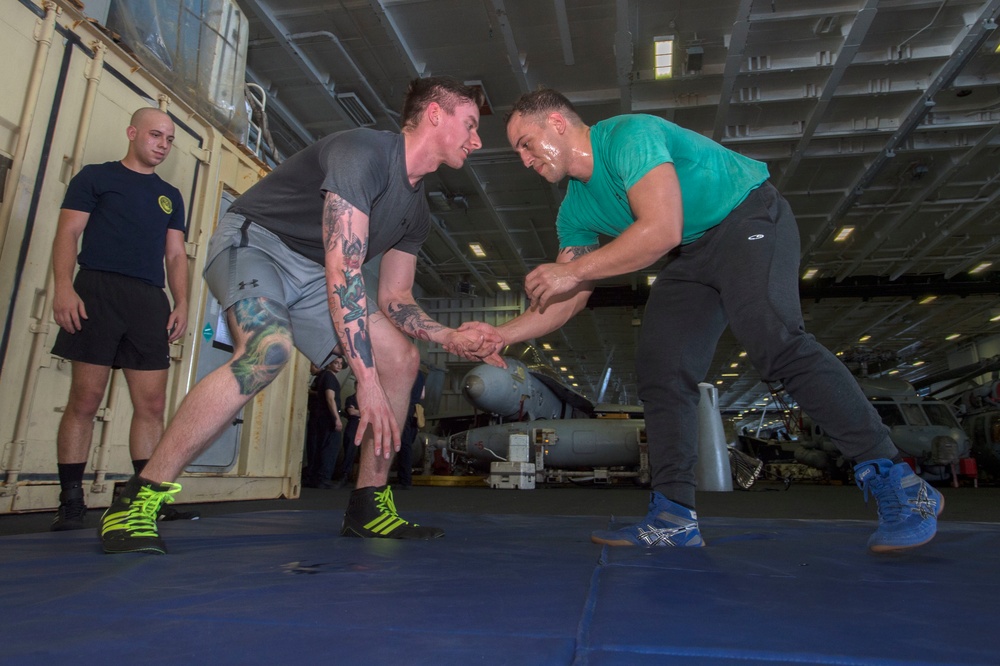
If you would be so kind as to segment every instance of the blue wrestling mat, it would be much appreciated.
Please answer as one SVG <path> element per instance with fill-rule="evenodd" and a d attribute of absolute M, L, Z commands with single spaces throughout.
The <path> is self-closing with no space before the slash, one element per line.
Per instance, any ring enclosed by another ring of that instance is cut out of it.
<path fill-rule="evenodd" d="M 240 664 L 336 663 L 341 664 L 629 664 L 1000 664 L 1000 525 L 945 522 L 933 542 L 905 555 L 873 556 L 864 547 L 874 522 L 722 519 L 701 519 L 708 549 L 604 549 L 589 542 L 589 531 L 607 526 L 603 518 L 417 513 L 417 522 L 444 527 L 448 535 L 432 542 L 368 541 L 336 536 L 343 513 L 336 511 L 278 511 L 229 515 L 160 525 L 171 555 L 102 555 L 94 530 L 0 537 L 1 662 L 12 664 L 95 663 Z"/>

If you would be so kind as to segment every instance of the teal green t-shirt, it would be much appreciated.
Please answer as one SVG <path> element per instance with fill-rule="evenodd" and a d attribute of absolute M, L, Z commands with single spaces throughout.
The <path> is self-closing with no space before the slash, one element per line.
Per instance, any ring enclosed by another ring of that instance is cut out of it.
<path fill-rule="evenodd" d="M 679 179 L 683 210 L 683 243 L 691 242 L 719 223 L 755 189 L 768 179 L 769 173 L 765 164 L 741 155 L 697 133 L 655 116 L 642 114 L 615 116 L 592 125 L 590 135 L 594 161 L 593 174 L 587 183 L 570 178 L 568 190 L 557 215 L 557 230 L 561 248 L 598 244 L 598 235 L 618 237 L 635 219 L 627 198 L 627 191 L 653 168 L 663 163 L 672 163 Z"/>

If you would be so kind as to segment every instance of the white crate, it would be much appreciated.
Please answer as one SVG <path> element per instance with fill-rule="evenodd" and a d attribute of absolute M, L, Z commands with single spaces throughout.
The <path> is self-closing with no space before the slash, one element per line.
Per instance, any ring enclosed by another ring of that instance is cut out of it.
<path fill-rule="evenodd" d="M 491 488 L 502 488 L 535 489 L 535 464 L 525 462 L 492 462 L 490 469 L 489 484 Z"/>
<path fill-rule="evenodd" d="M 528 462 L 530 454 L 529 438 L 527 434 L 509 434 L 508 453 L 508 462 Z"/>

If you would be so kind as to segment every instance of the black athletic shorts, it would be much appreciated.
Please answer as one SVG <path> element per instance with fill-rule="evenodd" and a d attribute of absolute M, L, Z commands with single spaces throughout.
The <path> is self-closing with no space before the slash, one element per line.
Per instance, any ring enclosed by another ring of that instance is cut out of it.
<path fill-rule="evenodd" d="M 160 370 L 170 368 L 167 322 L 171 311 L 168 299 L 163 289 L 148 284 L 138 279 L 116 273 L 80 269 L 73 286 L 84 303 L 88 318 L 81 321 L 82 329 L 71 335 L 60 327 L 52 354 L 69 360 L 117 368 L 141 370 Z"/>

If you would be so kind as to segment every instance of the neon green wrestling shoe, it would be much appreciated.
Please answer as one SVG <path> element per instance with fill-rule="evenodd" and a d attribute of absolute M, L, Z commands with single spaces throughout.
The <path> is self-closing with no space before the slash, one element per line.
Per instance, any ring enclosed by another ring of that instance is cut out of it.
<path fill-rule="evenodd" d="M 391 488 L 387 486 L 358 488 L 352 492 L 341 530 L 341 536 L 369 538 L 418 539 L 431 539 L 443 536 L 445 532 L 438 528 L 420 526 L 402 519 L 398 514 L 394 505 Z"/>
<path fill-rule="evenodd" d="M 161 506 L 174 501 L 174 497 L 181 489 L 181 484 L 166 482 L 158 484 L 133 476 L 126 485 L 120 497 L 116 499 L 102 516 L 99 532 L 104 552 L 110 554 L 119 553 L 142 552 L 156 554 L 167 554 L 166 546 L 158 533 L 157 521 Z"/>

